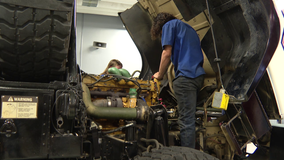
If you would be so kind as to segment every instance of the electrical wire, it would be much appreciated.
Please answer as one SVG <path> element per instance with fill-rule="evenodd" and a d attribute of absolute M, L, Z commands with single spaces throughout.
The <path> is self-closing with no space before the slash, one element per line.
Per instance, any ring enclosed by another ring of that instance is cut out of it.
<path fill-rule="evenodd" d="M 103 79 L 103 78 L 108 76 L 108 74 L 102 76 L 98 79 L 94 76 L 90 74 L 86 73 L 83 71 L 82 72 L 84 73 L 82 73 L 84 77 L 86 76 L 90 77 L 96 81 L 97 82 L 91 83 L 93 84 L 89 84 L 87 85 L 92 85 L 92 86 L 97 83 L 100 82 L 105 82 L 109 81 L 113 79 L 116 79 L 112 77 L 108 79 L 104 80 Z"/>
<path fill-rule="evenodd" d="M 138 97 L 141 91 L 141 87 L 138 81 L 137 80 L 133 80 L 133 79 L 118 75 L 113 74 L 109 74 L 109 75 L 120 79 L 124 79 L 124 80 L 133 82 L 138 88 L 137 91 L 137 95 Z"/>
<path fill-rule="evenodd" d="M 151 146 L 150 144 L 147 148 L 147 152 L 150 152 L 151 150 L 151 148 L 153 148 L 152 144 Z"/>
<path fill-rule="evenodd" d="M 155 144 L 155 148 L 158 149 L 163 147 L 164 146 L 155 139 L 151 139 L 141 138 L 139 139 L 143 142 L 150 143 L 154 143 Z M 148 145 L 148 147 L 149 147 L 149 146 Z"/>
<path fill-rule="evenodd" d="M 133 79 L 118 75 L 112 74 L 107 74 L 102 76 L 98 79 L 95 77 L 82 71 L 82 75 L 84 76 L 88 76 L 94 79 L 95 81 L 96 82 L 89 84 L 85 84 L 89 87 L 94 87 L 95 84 L 99 82 L 105 82 L 115 79 L 124 79 L 126 81 L 130 81 L 132 82 L 138 87 L 137 92 L 137 96 L 139 97 L 141 90 L 142 90 L 140 85 L 138 81 L 137 80 L 133 80 Z M 105 80 L 102 80 L 106 77 L 109 77 L 110 75 L 111 77 Z"/>
<path fill-rule="evenodd" d="M 82 70 L 81 69 L 81 74 L 83 77 L 88 76 L 96 80 L 97 82 L 97 79 L 93 76 L 87 73 Z"/>
<path fill-rule="evenodd" d="M 217 62 L 217 66 L 219 74 L 219 75 L 221 86 L 224 90 L 224 86 L 223 84 L 221 72 L 220 65 L 220 61 L 221 61 L 219 57 L 218 58 L 218 54 L 216 44 L 214 33 L 213 28 L 211 21 L 211 16 L 209 6 L 208 0 L 206 0 L 206 4 L 208 12 L 209 18 L 209 23 L 211 31 L 213 42 L 214 47 L 215 55 L 216 58 L 213 60 Z"/>
<path fill-rule="evenodd" d="M 139 82 L 136 80 L 132 80 L 134 79 L 127 78 L 123 76 L 112 74 L 107 74 L 103 76 L 102 76 L 98 79 L 95 78 L 95 77 L 88 74 L 85 74 L 88 76 L 96 80 L 96 82 L 89 84 L 88 85 L 88 86 L 93 87 L 94 85 L 95 84 L 99 82 L 106 82 L 117 78 L 127 80 L 125 81 L 130 81 L 132 82 L 139 87 L 140 90 L 141 88 Z M 113 76 L 108 79 L 104 80 L 102 79 L 109 76 Z"/>
<path fill-rule="evenodd" d="M 60 132 L 55 126 L 53 119 L 53 113 L 55 106 L 56 103 L 61 96 L 63 96 L 62 92 L 56 99 L 52 107 L 51 114 L 51 121 L 54 128 L 56 132 L 60 134 L 62 136 L 64 135 L 61 133 Z"/>
<path fill-rule="evenodd" d="M 132 79 L 135 74 L 135 73 L 139 72 L 140 73 L 142 72 L 140 70 L 136 70 L 132 73 L 131 77 Z"/>
<path fill-rule="evenodd" d="M 108 131 L 102 132 L 105 134 L 107 134 L 119 131 L 125 128 L 127 128 L 135 125 L 133 124 L 135 123 L 131 123 L 124 126 L 120 127 L 119 127 L 115 129 Z"/>
<path fill-rule="evenodd" d="M 97 79 L 93 76 L 88 74 L 86 75 L 94 79 L 95 80 L 97 80 L 93 83 L 89 84 L 87 84 L 88 87 L 92 87 L 97 83 L 101 81 L 103 81 L 101 80 L 107 76 L 108 75 L 104 75 L 102 76 L 98 79 Z M 110 79 L 106 80 L 105 82 L 109 80 Z"/>

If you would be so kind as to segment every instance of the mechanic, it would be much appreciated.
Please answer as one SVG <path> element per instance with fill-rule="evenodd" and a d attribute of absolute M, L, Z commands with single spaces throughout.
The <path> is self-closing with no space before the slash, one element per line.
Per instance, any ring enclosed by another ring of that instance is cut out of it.
<path fill-rule="evenodd" d="M 183 22 L 172 15 L 168 13 L 159 13 L 156 18 L 155 18 L 151 28 L 151 35 L 153 40 L 161 36 L 161 41 L 163 49 L 160 62 L 159 71 L 152 76 L 160 81 L 166 72 L 171 61 L 174 64 L 175 78 L 173 81 L 173 87 L 178 104 L 178 108 L 179 116 L 178 121 L 180 129 L 181 146 L 195 148 L 195 118 L 197 95 L 203 84 L 205 72 L 203 68 L 203 54 L 201 49 L 200 40 L 195 30 L 189 25 Z"/>
<path fill-rule="evenodd" d="M 108 74 L 108 69 L 112 67 L 117 67 L 115 68 L 120 69 L 124 66 L 122 64 L 119 60 L 115 59 L 112 59 L 108 64 L 104 71 L 99 75 L 103 75 Z"/>

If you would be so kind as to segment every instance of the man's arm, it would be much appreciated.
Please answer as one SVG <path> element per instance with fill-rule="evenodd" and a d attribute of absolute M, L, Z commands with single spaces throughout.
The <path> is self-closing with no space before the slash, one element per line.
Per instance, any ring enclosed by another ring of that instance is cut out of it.
<path fill-rule="evenodd" d="M 164 49 L 162 53 L 159 69 L 159 72 L 155 73 L 153 76 L 155 78 L 159 80 L 161 80 L 162 79 L 164 74 L 166 73 L 168 66 L 169 65 L 171 60 L 170 60 L 172 52 L 172 46 L 168 45 L 166 45 L 165 47 L 164 45 Z"/>

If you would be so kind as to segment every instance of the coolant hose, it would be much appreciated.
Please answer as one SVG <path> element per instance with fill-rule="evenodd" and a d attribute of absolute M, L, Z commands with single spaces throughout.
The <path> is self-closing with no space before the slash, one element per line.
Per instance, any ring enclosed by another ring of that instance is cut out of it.
<path fill-rule="evenodd" d="M 94 105 L 91 100 L 90 91 L 86 84 L 82 83 L 83 97 L 83 101 L 86 107 L 87 111 L 87 113 L 96 118 L 111 119 L 133 119 L 146 120 L 146 118 L 148 114 L 147 106 L 143 106 L 136 108 L 127 108 L 107 107 L 99 107 Z"/>

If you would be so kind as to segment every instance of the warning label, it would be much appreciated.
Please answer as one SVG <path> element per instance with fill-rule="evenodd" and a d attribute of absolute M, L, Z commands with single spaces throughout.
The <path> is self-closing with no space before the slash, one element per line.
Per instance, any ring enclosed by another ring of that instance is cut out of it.
<path fill-rule="evenodd" d="M 38 101 L 38 97 L 34 96 L 33 97 L 29 96 L 2 96 L 1 99 L 2 100 L 1 117 L 2 119 L 11 118 L 17 118 L 26 119 L 37 118 L 37 111 Z"/>

